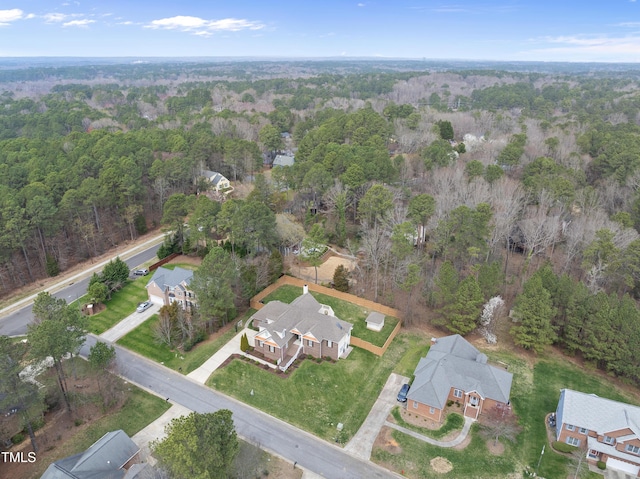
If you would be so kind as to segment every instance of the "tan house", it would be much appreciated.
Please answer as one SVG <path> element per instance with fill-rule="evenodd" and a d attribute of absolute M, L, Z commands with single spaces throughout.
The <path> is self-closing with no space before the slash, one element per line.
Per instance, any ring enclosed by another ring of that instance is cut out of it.
<path fill-rule="evenodd" d="M 146 287 L 150 301 L 155 304 L 168 306 L 174 302 L 178 302 L 185 310 L 189 310 L 194 306 L 196 301 L 194 293 L 189 289 L 189 285 L 193 276 L 193 271 L 178 267 L 172 270 L 160 266 L 154 273 L 152 277 L 147 284 Z"/>
<path fill-rule="evenodd" d="M 145 464 L 139 464 L 139 456 L 140 448 L 121 429 L 107 433 L 83 452 L 60 460 L 51 464 L 40 478 L 43 479 L 94 479 L 98 478 L 121 479 L 129 479 L 146 477 L 144 472 Z"/>
<path fill-rule="evenodd" d="M 487 364 L 487 357 L 458 334 L 432 340 L 432 344 L 426 356 L 420 360 L 414 372 L 414 379 L 407 397 L 407 410 L 411 411 L 439 422 L 443 419 L 442 413 L 448 402 L 458 403 L 464 416 L 476 419 L 483 411 L 494 407 L 503 408 L 510 408 L 509 398 L 512 381 L 512 374 L 503 369 Z"/>
<path fill-rule="evenodd" d="M 634 406 L 570 389 L 562 389 L 556 412 L 556 440 L 572 445 L 586 448 L 588 462 L 595 463 L 599 461 L 605 462 L 607 469 L 619 471 L 623 474 L 617 477 L 638 477 L 640 470 L 640 407 Z"/>
<path fill-rule="evenodd" d="M 319 303 L 308 291 L 306 284 L 303 289 L 303 294 L 289 304 L 278 301 L 272 301 L 268 303 L 251 317 L 253 324 L 260 331 L 256 334 L 254 345 L 256 351 L 261 353 L 267 358 L 276 362 L 284 372 L 296 358 L 302 353 L 315 357 L 329 357 L 333 359 L 337 359 L 348 355 L 352 328 L 351 324 L 336 317 L 331 307 Z"/>

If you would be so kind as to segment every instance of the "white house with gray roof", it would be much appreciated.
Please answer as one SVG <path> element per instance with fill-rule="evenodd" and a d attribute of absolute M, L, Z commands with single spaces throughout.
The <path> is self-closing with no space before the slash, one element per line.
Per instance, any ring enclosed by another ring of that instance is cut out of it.
<path fill-rule="evenodd" d="M 255 337 L 254 346 L 256 351 L 261 353 L 267 358 L 276 362 L 280 365 L 282 370 L 286 370 L 293 361 L 302 353 L 315 357 L 330 357 L 336 360 L 348 354 L 352 328 L 352 324 L 342 320 L 336 317 L 331 307 L 320 303 L 309 293 L 306 284 L 301 295 L 289 304 L 278 301 L 272 301 L 266 304 L 251 317 L 253 325 L 260 330 Z"/>
<path fill-rule="evenodd" d="M 487 364 L 487 357 L 458 334 L 432 340 L 432 344 L 426 356 L 420 360 L 414 372 L 414 379 L 407 397 L 407 409 L 439 422 L 443 419 L 442 413 L 448 402 L 458 403 L 464 416 L 475 418 L 483 411 L 494 407 L 510 409 L 509 398 L 513 375 L 504 369 Z"/>
<path fill-rule="evenodd" d="M 562 389 L 556 412 L 556 440 L 580 447 L 586 447 L 588 461 L 594 463 L 598 461 L 606 462 L 606 468 L 622 472 L 623 476 L 638 477 L 640 470 L 640 407 L 569 389 Z"/>
<path fill-rule="evenodd" d="M 140 449 L 121 429 L 107 433 L 84 452 L 62 459 L 51 464 L 40 479 L 95 479 L 100 478 L 107 479 L 132 479 L 136 477 L 141 477 L 140 472 L 144 469 L 144 465 L 138 463 L 138 456 Z"/>
<path fill-rule="evenodd" d="M 177 301 L 185 310 L 192 308 L 196 302 L 195 296 L 189 287 L 193 275 L 193 271 L 178 267 L 172 270 L 164 267 L 158 267 L 146 286 L 149 295 L 149 299 L 152 303 L 167 306 Z"/>
<path fill-rule="evenodd" d="M 229 180 L 225 176 L 220 173 L 208 170 L 202 170 L 202 176 L 206 178 L 211 184 L 213 189 L 218 192 L 224 190 L 229 189 L 231 186 Z"/>

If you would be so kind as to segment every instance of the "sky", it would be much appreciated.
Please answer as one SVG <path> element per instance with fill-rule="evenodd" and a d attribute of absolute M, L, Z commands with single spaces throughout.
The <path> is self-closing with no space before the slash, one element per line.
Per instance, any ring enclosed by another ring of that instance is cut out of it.
<path fill-rule="evenodd" d="M 274 57 L 297 58 L 356 57 L 517 61 L 640 62 L 640 0 L 454 0 L 450 1 L 414 0 L 190 0 L 177 1 L 157 0 L 0 0 L 0 57 L 64 56 L 69 57 Z"/>

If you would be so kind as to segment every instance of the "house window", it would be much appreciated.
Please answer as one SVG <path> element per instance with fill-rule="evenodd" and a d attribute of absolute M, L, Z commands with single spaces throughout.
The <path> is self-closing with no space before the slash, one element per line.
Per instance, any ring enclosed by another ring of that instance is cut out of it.
<path fill-rule="evenodd" d="M 418 403 L 417 401 L 413 401 L 413 408 L 416 409 L 418 408 Z"/>
<path fill-rule="evenodd" d="M 332 341 L 327 340 L 329 341 L 327 341 L 327 346 L 328 348 L 332 348 Z"/>
<path fill-rule="evenodd" d="M 614 438 L 610 436 L 605 435 L 603 439 L 603 442 L 606 444 L 613 445 L 615 442 L 615 438 Z"/>
<path fill-rule="evenodd" d="M 568 431 L 573 431 L 575 428 L 575 426 L 570 424 L 566 424 L 566 426 L 565 426 Z"/>
<path fill-rule="evenodd" d="M 269 352 L 274 353 L 275 351 L 275 347 L 270 345 L 269 346 Z"/>
<path fill-rule="evenodd" d="M 584 428 L 580 427 L 582 428 L 579 428 L 579 432 L 580 434 L 584 434 L 584 435 L 588 434 L 588 429 Z"/>
<path fill-rule="evenodd" d="M 580 440 L 574 437 L 570 436 L 568 436 L 566 442 L 567 444 L 575 446 L 579 446 L 580 444 Z"/>
<path fill-rule="evenodd" d="M 309 347 L 313 347 L 314 343 L 312 340 L 308 340 L 308 345 Z"/>
<path fill-rule="evenodd" d="M 599 454 L 600 453 L 596 450 L 589 450 L 589 457 L 592 458 L 598 458 Z"/>
<path fill-rule="evenodd" d="M 459 398 L 463 397 L 462 396 L 462 390 L 458 389 L 454 389 L 454 397 Z"/>
<path fill-rule="evenodd" d="M 264 346 L 264 342 L 260 340 L 259 341 L 258 343 L 260 348 L 263 348 Z"/>
<path fill-rule="evenodd" d="M 625 449 L 626 451 L 637 455 L 640 454 L 640 446 L 636 446 L 629 444 L 628 444 Z"/>
<path fill-rule="evenodd" d="M 435 409 L 434 407 L 430 407 L 430 412 L 429 410 L 430 414 L 434 415 L 433 414 L 435 413 Z"/>

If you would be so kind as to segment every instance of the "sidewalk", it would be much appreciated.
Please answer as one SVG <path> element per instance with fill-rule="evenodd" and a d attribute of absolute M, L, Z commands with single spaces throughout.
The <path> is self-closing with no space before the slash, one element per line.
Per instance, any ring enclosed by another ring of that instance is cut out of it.
<path fill-rule="evenodd" d="M 466 438 L 472 425 L 476 420 L 465 416 L 465 423 L 459 435 L 454 439 L 450 441 L 439 441 L 423 435 L 391 422 L 385 421 L 384 425 L 390 427 L 422 441 L 436 446 L 448 448 L 454 447 L 462 443 Z"/>
<path fill-rule="evenodd" d="M 380 431 L 392 409 L 397 403 L 397 394 L 403 384 L 410 382 L 408 378 L 392 373 L 389 377 L 379 396 L 361 427 L 345 447 L 344 450 L 352 455 L 368 461 L 370 458 L 374 443 Z"/>
<path fill-rule="evenodd" d="M 228 342 L 217 352 L 212 356 L 201 366 L 186 376 L 204 385 L 210 376 L 227 358 L 233 354 L 240 354 L 251 358 L 251 359 L 274 368 L 276 367 L 274 364 L 248 355 L 241 351 L 240 346 L 240 338 L 246 333 L 250 345 L 254 345 L 254 338 L 258 331 L 248 328 L 242 330 Z"/>
<path fill-rule="evenodd" d="M 103 333 L 99 336 L 102 339 L 110 342 L 114 342 L 137 327 L 153 315 L 158 313 L 161 307 L 161 305 L 153 304 L 149 309 L 141 313 L 135 311 L 108 330 Z"/>

